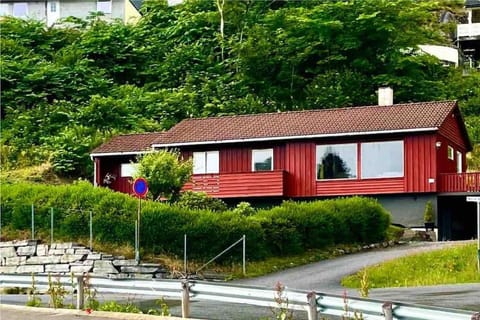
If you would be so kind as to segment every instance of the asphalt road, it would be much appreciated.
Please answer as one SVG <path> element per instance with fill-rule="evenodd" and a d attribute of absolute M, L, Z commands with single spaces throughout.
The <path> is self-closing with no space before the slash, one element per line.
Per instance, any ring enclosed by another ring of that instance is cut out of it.
<path fill-rule="evenodd" d="M 469 243 L 473 241 L 457 241 L 453 242 L 422 242 L 353 254 L 289 269 L 257 278 L 239 280 L 234 282 L 240 284 L 273 287 L 279 281 L 288 288 L 306 290 L 332 294 L 343 294 L 346 289 L 341 286 L 340 282 L 343 277 L 354 273 L 366 266 L 374 265 L 385 261 L 412 254 L 439 249 L 446 247 Z M 369 293 L 369 298 L 389 301 L 393 301 L 472 310 L 480 312 L 480 283 L 468 284 L 399 288 L 372 289 Z M 357 290 L 351 289 L 346 291 L 349 296 L 359 296 Z"/>

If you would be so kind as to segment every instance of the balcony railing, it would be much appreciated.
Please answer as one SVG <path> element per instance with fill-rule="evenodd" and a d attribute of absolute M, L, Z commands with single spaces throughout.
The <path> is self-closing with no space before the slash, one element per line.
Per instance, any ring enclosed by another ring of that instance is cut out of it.
<path fill-rule="evenodd" d="M 221 198 L 251 197 L 264 196 L 283 196 L 285 192 L 286 173 L 280 169 L 275 171 L 263 171 L 235 173 L 207 174 L 197 174 L 192 176 L 191 181 L 185 185 L 183 189 L 200 192 L 204 192 L 211 196 Z"/>
<path fill-rule="evenodd" d="M 472 172 L 470 173 L 464 173 L 440 174 L 440 192 L 480 192 L 480 172 Z"/>
<path fill-rule="evenodd" d="M 457 25 L 457 37 L 460 38 L 471 38 L 480 37 L 480 23 L 473 23 L 469 24 L 461 24 Z"/>

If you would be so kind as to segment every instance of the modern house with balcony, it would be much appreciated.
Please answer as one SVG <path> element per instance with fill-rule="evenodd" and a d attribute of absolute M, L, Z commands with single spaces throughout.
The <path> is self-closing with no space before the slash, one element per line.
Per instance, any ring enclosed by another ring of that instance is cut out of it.
<path fill-rule="evenodd" d="M 431 200 L 436 212 L 436 225 L 439 231 L 439 239 L 470 239 L 476 235 L 476 217 L 474 204 L 466 202 L 466 195 L 480 195 L 480 173 L 467 172 L 466 155 L 472 148 L 457 103 L 452 101 L 394 104 L 390 88 L 379 91 L 387 97 L 380 105 L 360 107 L 215 117 L 183 120 L 167 132 L 118 136 L 94 150 L 91 155 L 95 165 L 95 185 L 104 185 L 104 179 L 107 174 L 117 177 L 109 186 L 114 190 L 131 193 L 132 161 L 140 154 L 161 149 L 178 149 L 184 158 L 193 158 L 194 169 L 191 181 L 184 186 L 184 190 L 200 191 L 229 202 L 248 201 L 254 204 L 265 203 L 278 203 L 284 199 L 305 200 L 358 195 L 374 197 L 392 214 L 394 223 L 410 227 L 423 226 L 423 213 L 427 202 Z"/>
<path fill-rule="evenodd" d="M 0 16 L 11 16 L 24 19 L 32 19 L 46 22 L 46 26 L 52 26 L 61 19 L 69 17 L 74 17 L 82 19 L 86 19 L 91 13 L 102 12 L 103 16 L 102 19 L 109 20 L 119 19 L 127 23 L 134 23 L 142 16 L 139 12 L 141 0 L 0 0 Z"/>
<path fill-rule="evenodd" d="M 457 25 L 457 43 L 464 56 L 468 59 L 472 67 L 480 67 L 480 0 L 465 0 L 465 9 L 467 13 L 467 19 L 466 23 Z"/>

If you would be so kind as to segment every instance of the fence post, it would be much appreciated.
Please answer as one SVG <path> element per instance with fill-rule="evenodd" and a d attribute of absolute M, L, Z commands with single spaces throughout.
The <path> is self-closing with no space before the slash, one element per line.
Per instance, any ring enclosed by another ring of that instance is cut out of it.
<path fill-rule="evenodd" d="M 243 260 L 243 274 L 245 277 L 246 273 L 246 237 L 247 236 L 243 235 L 243 258 L 242 256 Z"/>
<path fill-rule="evenodd" d="M 52 246 L 53 242 L 54 225 L 54 211 L 53 207 L 50 208 L 51 216 L 51 235 L 50 243 Z"/>
<path fill-rule="evenodd" d="M 190 317 L 189 294 L 189 282 L 187 278 L 186 280 L 182 281 L 182 318 L 188 318 Z"/>
<path fill-rule="evenodd" d="M 76 285 L 77 295 L 77 304 L 76 308 L 79 310 L 82 310 L 84 306 L 84 286 L 83 275 L 78 275 L 76 276 L 77 282 L 77 287 Z"/>
<path fill-rule="evenodd" d="M 187 275 L 187 234 L 184 234 L 184 268 L 185 278 Z"/>
<path fill-rule="evenodd" d="M 89 224 L 90 240 L 89 244 L 90 250 L 92 250 L 93 244 L 92 245 L 93 239 L 93 222 L 92 211 L 90 211 L 89 214 Z"/>
<path fill-rule="evenodd" d="M 34 204 L 32 204 L 31 207 L 31 239 L 34 240 L 35 238 L 35 230 L 34 213 Z"/>
<path fill-rule="evenodd" d="M 392 302 L 385 302 L 382 306 L 383 314 L 385 318 L 385 320 L 393 320 L 393 313 L 392 306 Z"/>
<path fill-rule="evenodd" d="M 316 293 L 313 291 L 307 294 L 308 307 L 307 311 L 308 315 L 308 320 L 318 320 L 318 313 L 317 308 Z"/>

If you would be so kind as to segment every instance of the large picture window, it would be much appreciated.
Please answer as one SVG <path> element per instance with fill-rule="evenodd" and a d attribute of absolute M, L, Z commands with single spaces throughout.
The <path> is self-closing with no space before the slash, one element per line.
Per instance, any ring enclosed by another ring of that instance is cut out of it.
<path fill-rule="evenodd" d="M 357 144 L 333 144 L 331 145 L 319 145 L 316 150 L 317 168 L 317 179 L 321 180 L 324 179 L 336 179 L 357 178 Z"/>
<path fill-rule="evenodd" d="M 381 142 L 361 143 L 361 178 L 376 178 L 399 177 L 404 177 L 404 146 L 403 141 L 392 141 L 388 142 Z"/>
<path fill-rule="evenodd" d="M 252 171 L 272 171 L 273 169 L 273 149 L 261 149 L 257 150 L 252 150 Z"/>
<path fill-rule="evenodd" d="M 219 151 L 209 151 L 205 152 L 193 152 L 193 174 L 219 173 Z"/>

